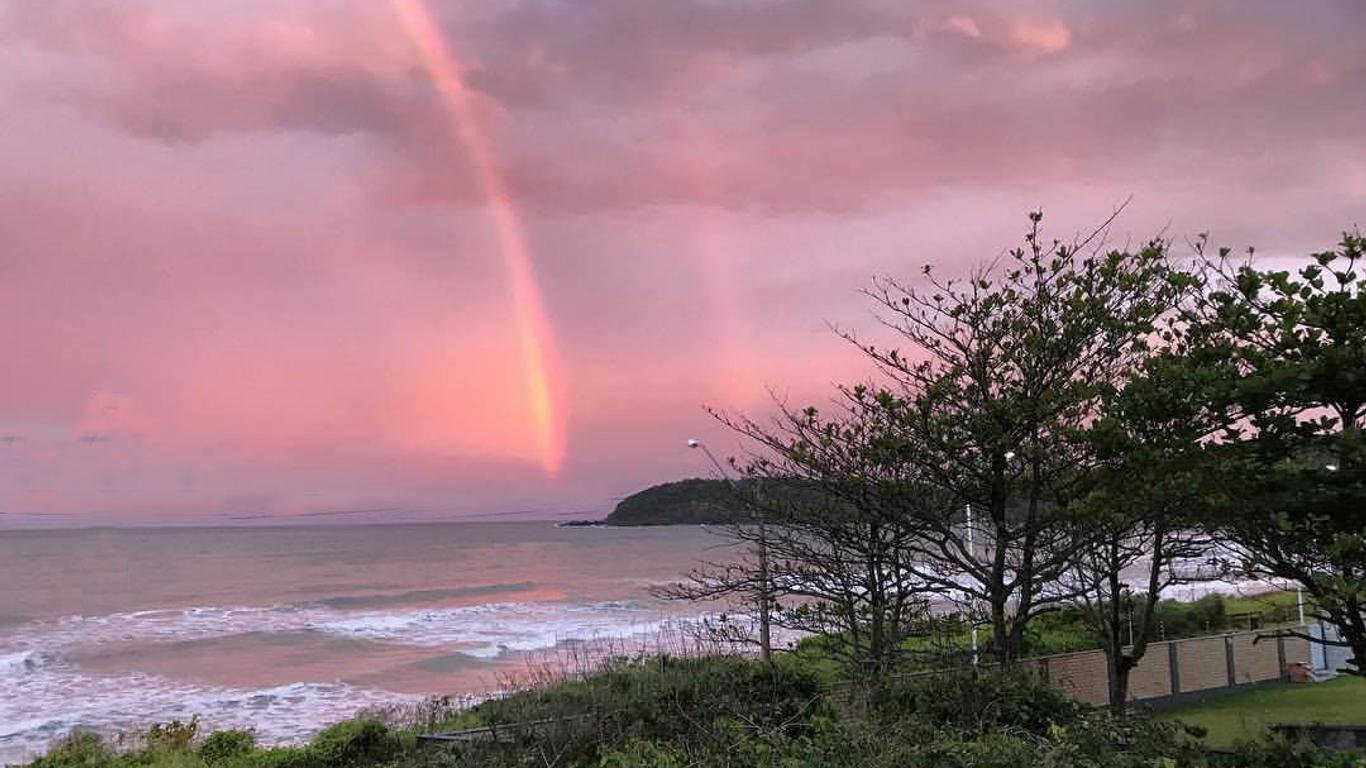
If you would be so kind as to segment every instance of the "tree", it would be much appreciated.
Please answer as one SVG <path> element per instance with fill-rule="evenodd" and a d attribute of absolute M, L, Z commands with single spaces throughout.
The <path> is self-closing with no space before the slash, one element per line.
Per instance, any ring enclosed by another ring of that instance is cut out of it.
<path fill-rule="evenodd" d="M 1297 271 L 1257 269 L 1251 262 L 1231 265 L 1227 248 L 1207 255 L 1204 289 L 1190 316 L 1190 329 L 1210 374 L 1209 408 L 1225 419 L 1230 465 L 1238 475 L 1237 492 L 1223 525 L 1244 565 L 1251 573 L 1296 581 L 1311 595 L 1319 617 L 1337 627 L 1344 646 L 1351 647 L 1357 674 L 1366 672 L 1366 471 L 1362 432 L 1366 417 L 1366 296 L 1362 295 L 1359 266 L 1366 248 L 1366 237 L 1346 232 L 1336 249 L 1319 253 Z"/>
<path fill-rule="evenodd" d="M 1164 591 L 1175 584 L 1218 575 L 1207 568 L 1214 543 L 1203 522 L 1224 484 L 1219 479 L 1217 454 L 1212 453 L 1205 441 L 1222 426 L 1204 410 L 1197 382 L 1202 373 L 1184 363 L 1180 333 L 1169 329 L 1162 334 L 1166 349 L 1145 360 L 1136 375 L 1106 398 L 1102 416 L 1090 430 L 1099 465 L 1091 481 L 1091 490 L 1074 509 L 1074 519 L 1089 530 L 1093 543 L 1077 552 L 1071 572 L 1079 591 L 1076 600 L 1106 655 L 1111 710 L 1118 714 L 1127 706 L 1129 673 L 1140 663 L 1157 631 L 1156 609 Z"/>
<path fill-rule="evenodd" d="M 885 442 L 885 424 L 867 420 L 855 405 L 847 405 L 831 418 L 812 408 L 791 410 L 781 405 L 771 424 L 716 412 L 721 421 L 750 439 L 756 450 L 746 462 L 731 461 L 746 480 L 736 490 L 753 491 L 747 502 L 758 510 L 760 524 L 741 522 L 728 527 L 725 536 L 738 543 L 764 547 L 767 559 L 762 569 L 757 558 L 703 564 L 684 581 L 663 591 L 667 597 L 692 600 L 753 598 L 764 578 L 776 604 L 771 619 L 776 626 L 827 637 L 826 649 L 843 660 L 854 678 L 876 683 L 899 664 L 905 651 L 904 641 L 927 615 L 927 592 L 907 560 L 916 531 L 906 525 L 904 464 Z M 853 396 L 868 397 L 866 389 Z"/>
<path fill-rule="evenodd" d="M 1076 243 L 1044 242 L 1040 230 L 1042 214 L 1033 213 L 1024 246 L 1011 252 L 1004 266 L 994 262 L 963 280 L 940 280 L 927 265 L 923 289 L 883 278 L 868 292 L 881 309 L 883 322 L 909 349 L 881 348 L 845 333 L 885 372 L 888 382 L 868 398 L 854 398 L 869 410 L 862 418 L 888 423 L 907 475 L 915 477 L 917 502 L 909 507 L 917 534 L 908 544 L 913 573 L 946 595 L 962 592 L 970 602 L 985 606 L 993 650 L 999 662 L 1010 663 L 1021 654 L 1028 621 L 1038 613 L 1056 608 L 1076 594 L 1066 579 L 1076 554 L 1090 544 L 1084 527 L 1073 525 L 1064 511 L 1081 494 L 1086 476 L 1097 465 L 1085 432 L 1099 415 L 1102 399 L 1146 353 L 1155 322 L 1171 310 L 1178 289 L 1169 278 L 1165 243 L 1154 239 L 1136 252 L 1102 249 L 1105 225 Z M 968 526 L 966 508 L 976 513 Z"/>
<path fill-rule="evenodd" d="M 743 543 L 765 536 L 773 589 L 788 600 L 776 622 L 833 637 L 851 664 L 874 677 L 895 665 L 928 602 L 964 599 L 971 614 L 984 605 L 995 658 L 1008 665 L 1023 653 L 1027 624 L 1037 614 L 1063 606 L 1085 588 L 1074 576 L 1075 558 L 1095 545 L 1104 526 L 1078 524 L 1073 507 L 1090 492 L 1095 474 L 1106 468 L 1091 434 L 1109 399 L 1149 355 L 1156 322 L 1170 314 L 1182 287 L 1167 265 L 1165 242 L 1153 240 L 1136 252 L 1102 249 L 1103 227 L 1075 243 L 1043 242 L 1037 212 L 1022 247 L 962 280 L 941 280 L 927 267 L 925 289 L 882 279 L 868 292 L 882 312 L 882 321 L 908 349 L 881 348 L 845 333 L 886 375 L 879 383 L 839 387 L 834 415 L 780 405 L 772 424 L 717 414 L 756 448 L 744 471 L 772 489 L 760 505 L 767 530 L 736 525 L 730 535 Z M 674 596 L 698 599 L 751 593 L 756 580 L 754 563 L 712 564 L 675 589 Z M 1166 546 L 1173 535 L 1163 529 L 1157 536 Z"/>

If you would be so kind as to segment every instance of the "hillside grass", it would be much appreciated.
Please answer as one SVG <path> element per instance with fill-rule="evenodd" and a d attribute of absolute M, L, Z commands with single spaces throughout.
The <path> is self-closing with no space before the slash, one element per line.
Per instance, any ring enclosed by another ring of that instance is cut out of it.
<path fill-rule="evenodd" d="M 1224 694 L 1199 703 L 1162 711 L 1155 717 L 1165 721 L 1177 721 L 1205 729 L 1207 743 L 1214 746 L 1230 746 L 1240 741 L 1262 738 L 1272 724 L 1303 724 L 1366 725 L 1366 678 L 1344 676 L 1322 683 L 1280 683 Z"/>
<path fill-rule="evenodd" d="M 1297 616 L 1297 595 L 1292 591 L 1272 591 L 1255 595 L 1240 596 L 1211 593 L 1193 601 L 1163 600 L 1159 602 L 1157 616 L 1160 628 L 1153 641 L 1178 639 L 1292 624 Z M 1100 645 L 1085 617 L 1076 609 L 1066 608 L 1037 616 L 1031 621 L 1024 639 L 1023 655 L 1034 657 L 1098 649 Z M 968 664 L 971 657 L 971 631 L 963 624 L 942 623 L 925 629 L 924 634 L 906 639 L 903 644 L 906 654 L 905 667 L 909 670 L 944 669 Z M 830 681 L 843 676 L 846 671 L 838 661 L 838 637 L 831 635 L 813 635 L 800 639 L 795 648 L 795 658 L 783 662 L 817 673 L 823 680 Z M 982 626 L 979 630 L 979 652 L 984 659 L 991 656 L 990 627 Z"/>

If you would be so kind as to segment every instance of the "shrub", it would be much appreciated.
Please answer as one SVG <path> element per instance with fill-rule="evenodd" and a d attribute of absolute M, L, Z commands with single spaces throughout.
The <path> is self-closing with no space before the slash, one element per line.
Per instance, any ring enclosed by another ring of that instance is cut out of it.
<path fill-rule="evenodd" d="M 475 711 L 479 721 L 499 729 L 503 743 L 460 746 L 462 764 L 495 764 L 487 761 L 508 760 L 511 751 L 548 755 L 562 765 L 593 765 L 608 755 L 619 762 L 632 759 L 631 744 L 642 741 L 667 746 L 691 754 L 735 739 L 737 723 L 745 730 L 780 731 L 796 735 L 808 726 L 811 719 L 829 709 L 814 676 L 796 669 L 776 668 L 755 661 L 732 657 L 666 658 L 620 662 L 587 678 L 563 682 L 483 703 Z M 535 727 L 515 729 L 513 724 L 539 722 Z"/>
<path fill-rule="evenodd" d="M 602 755 L 598 764 L 600 768 L 680 768 L 685 765 L 689 764 L 677 750 L 669 746 L 646 741 L 634 741 L 622 750 L 609 750 Z"/>
<path fill-rule="evenodd" d="M 798 724 L 823 708 L 821 688 L 814 678 L 800 671 L 772 667 L 740 658 L 713 657 L 658 660 L 620 665 L 586 679 L 517 694 L 483 704 L 476 710 L 481 721 L 497 725 L 546 719 L 584 717 L 596 732 L 608 734 L 619 747 L 637 738 L 650 740 L 684 738 L 719 719 L 743 718 L 758 728 L 784 723 Z"/>
<path fill-rule="evenodd" d="M 274 747 L 263 749 L 256 749 L 229 761 L 228 765 L 232 768 L 322 768 L 320 761 L 307 748 L 289 747 Z"/>
<path fill-rule="evenodd" d="M 112 764 L 115 755 L 104 743 L 98 734 L 79 730 L 73 732 L 52 748 L 43 756 L 30 763 L 30 768 L 106 768 Z"/>
<path fill-rule="evenodd" d="M 1227 604 L 1224 596 L 1212 592 L 1192 602 L 1182 602 L 1174 600 L 1162 600 L 1158 603 L 1156 617 L 1162 628 L 1164 636 L 1170 638 L 1195 636 L 1211 632 L 1217 632 L 1227 627 Z"/>
<path fill-rule="evenodd" d="M 144 735 L 146 751 L 155 754 L 179 754 L 191 751 L 191 745 L 197 735 L 199 723 L 198 717 L 194 716 L 187 722 L 176 720 L 166 723 L 153 724 Z"/>
<path fill-rule="evenodd" d="M 1232 757 L 1222 764 L 1235 768 L 1360 768 L 1366 760 L 1360 751 L 1326 752 L 1308 743 L 1296 743 L 1278 739 L 1267 739 L 1259 741 L 1242 743 L 1236 748 Z"/>
<path fill-rule="evenodd" d="M 322 731 L 311 741 L 307 751 L 312 759 L 325 768 L 359 768 L 376 765 L 390 760 L 396 756 L 400 748 L 399 740 L 383 723 L 368 719 L 355 719 L 336 724 Z"/>
<path fill-rule="evenodd" d="M 225 730 L 215 732 L 208 736 L 200 746 L 198 752 L 201 759 L 206 763 L 212 766 L 246 756 L 254 750 L 255 742 L 252 732 L 237 730 Z"/>
<path fill-rule="evenodd" d="M 930 728 L 904 728 L 863 721 L 842 722 L 820 719 L 802 736 L 740 729 L 726 743 L 688 747 L 652 742 L 634 742 L 621 749 L 605 752 L 597 765 L 603 768 L 804 768 L 815 765 L 824 768 L 1033 768 L 1040 765 L 1060 768 L 1170 768 L 1205 765 L 1203 754 L 1191 743 L 1182 741 L 1175 729 L 1165 726 L 1153 728 L 1143 721 L 1120 721 L 1103 714 L 1093 718 L 1084 718 L 1067 727 L 1056 726 L 1039 736 L 1013 728 L 978 733 Z"/>
<path fill-rule="evenodd" d="M 1086 708 L 1033 676 L 1016 673 L 980 672 L 924 676 L 892 682 L 883 692 L 878 714 L 884 720 L 911 718 L 934 726 L 980 733 L 1001 728 L 1015 728 L 1034 735 L 1046 734 L 1051 726 L 1069 724 L 1079 719 Z"/>

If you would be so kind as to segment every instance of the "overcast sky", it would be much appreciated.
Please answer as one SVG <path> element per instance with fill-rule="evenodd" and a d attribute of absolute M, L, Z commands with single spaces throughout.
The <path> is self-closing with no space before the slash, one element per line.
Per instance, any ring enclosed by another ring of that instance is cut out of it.
<path fill-rule="evenodd" d="M 1030 209 L 1043 207 L 1052 235 L 1069 239 L 1133 196 L 1113 236 L 1141 241 L 1161 231 L 1179 244 L 1208 229 L 1216 242 L 1282 255 L 1322 249 L 1366 216 L 1366 3 L 1254 2 L 1045 3 L 659 0 L 456 2 L 441 0 L 7 0 L 0 4 L 0 505 L 5 520 L 88 522 L 203 521 L 385 508 L 359 517 L 396 519 L 503 514 L 596 516 L 644 484 L 708 472 L 683 440 L 696 435 L 733 454 L 738 443 L 709 422 L 703 404 L 762 414 L 770 388 L 800 401 L 824 399 L 831 383 L 869 375 L 826 325 L 871 328 L 870 307 L 857 293 L 877 273 L 913 277 L 924 262 L 959 273 L 1017 243 Z"/>

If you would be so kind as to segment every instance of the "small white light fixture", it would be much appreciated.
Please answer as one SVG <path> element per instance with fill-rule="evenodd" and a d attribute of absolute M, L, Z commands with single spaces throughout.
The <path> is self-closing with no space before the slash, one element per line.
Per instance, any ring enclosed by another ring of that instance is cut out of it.
<path fill-rule="evenodd" d="M 1325 469 L 1331 472 L 1337 471 L 1339 467 L 1335 464 L 1326 464 Z"/>
<path fill-rule="evenodd" d="M 691 438 L 687 440 L 687 444 L 689 448 L 698 448 L 701 444 L 699 440 Z"/>

